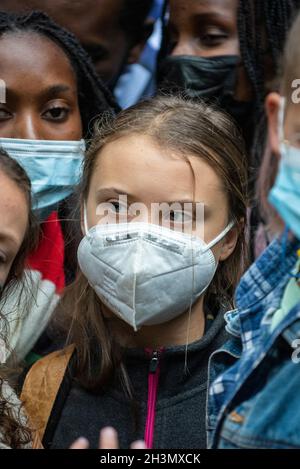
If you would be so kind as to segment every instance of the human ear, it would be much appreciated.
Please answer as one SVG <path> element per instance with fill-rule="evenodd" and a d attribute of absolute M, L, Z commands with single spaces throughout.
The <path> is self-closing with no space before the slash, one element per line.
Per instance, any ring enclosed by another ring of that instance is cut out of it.
<path fill-rule="evenodd" d="M 241 228 L 240 226 L 234 226 L 226 235 L 223 241 L 223 243 L 221 249 L 221 253 L 219 259 L 219 261 L 224 261 L 230 257 L 230 256 L 234 251 L 236 247 L 239 235 Z"/>
<path fill-rule="evenodd" d="M 268 94 L 265 101 L 265 109 L 268 121 L 268 134 L 269 142 L 271 149 L 272 153 L 278 156 L 280 153 L 280 146 L 279 123 L 279 119 L 280 103 L 281 97 L 277 92 L 273 92 Z"/>

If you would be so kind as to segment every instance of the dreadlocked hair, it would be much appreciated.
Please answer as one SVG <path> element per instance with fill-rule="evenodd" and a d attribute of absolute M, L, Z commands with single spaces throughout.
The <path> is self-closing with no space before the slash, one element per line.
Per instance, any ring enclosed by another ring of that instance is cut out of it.
<path fill-rule="evenodd" d="M 38 11 L 34 11 L 29 14 L 22 15 L 4 12 L 0 12 L 0 36 L 5 33 L 22 32 L 33 32 L 45 36 L 60 46 L 68 57 L 74 70 L 77 80 L 79 105 L 82 121 L 84 137 L 89 139 L 92 135 L 92 122 L 104 112 L 118 112 L 119 108 L 110 92 L 102 82 L 95 71 L 90 58 L 73 34 L 59 26 L 54 22 L 44 13 Z"/>

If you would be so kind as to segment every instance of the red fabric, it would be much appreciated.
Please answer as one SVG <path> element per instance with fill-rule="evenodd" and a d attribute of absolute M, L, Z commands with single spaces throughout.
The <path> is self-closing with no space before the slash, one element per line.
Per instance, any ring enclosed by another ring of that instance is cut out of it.
<path fill-rule="evenodd" d="M 59 293 L 64 289 L 65 285 L 64 262 L 64 240 L 61 226 L 59 221 L 57 212 L 53 212 L 49 217 L 42 225 L 42 232 L 39 244 L 37 250 L 29 256 L 28 263 L 30 268 L 40 272 L 43 280 L 48 280 L 55 284 L 57 292 Z"/>

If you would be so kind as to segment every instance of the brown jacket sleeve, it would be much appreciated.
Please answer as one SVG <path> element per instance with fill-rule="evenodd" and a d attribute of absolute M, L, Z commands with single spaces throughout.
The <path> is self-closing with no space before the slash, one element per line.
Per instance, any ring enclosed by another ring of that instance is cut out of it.
<path fill-rule="evenodd" d="M 74 350 L 74 346 L 72 345 L 63 350 L 52 353 L 34 364 L 27 375 L 24 384 L 21 395 L 21 399 L 33 430 L 36 431 L 34 445 L 37 448 L 42 446 L 37 443 L 42 441 L 53 406 L 68 365 Z"/>

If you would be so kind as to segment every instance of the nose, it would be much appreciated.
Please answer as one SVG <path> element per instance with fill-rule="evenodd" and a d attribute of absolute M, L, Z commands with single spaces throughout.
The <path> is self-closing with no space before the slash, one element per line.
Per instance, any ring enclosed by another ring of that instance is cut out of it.
<path fill-rule="evenodd" d="M 172 50 L 171 55 L 174 56 L 179 56 L 183 55 L 190 56 L 195 56 L 196 54 L 193 46 L 190 41 L 189 41 L 184 37 L 180 37 L 174 49 Z"/>
<path fill-rule="evenodd" d="M 18 118 L 14 128 L 14 133 L 13 138 L 28 139 L 35 140 L 42 139 L 41 133 L 37 121 L 32 113 L 28 112 L 26 113 L 22 113 Z"/>

